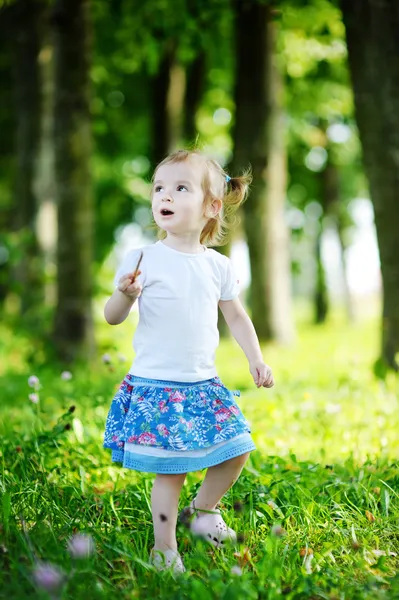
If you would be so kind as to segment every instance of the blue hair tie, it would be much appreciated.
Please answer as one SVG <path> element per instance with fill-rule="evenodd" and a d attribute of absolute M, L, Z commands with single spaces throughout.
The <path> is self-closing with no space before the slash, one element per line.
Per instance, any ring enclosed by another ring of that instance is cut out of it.
<path fill-rule="evenodd" d="M 226 183 L 228 183 L 231 179 L 232 178 L 228 175 L 225 176 Z"/>

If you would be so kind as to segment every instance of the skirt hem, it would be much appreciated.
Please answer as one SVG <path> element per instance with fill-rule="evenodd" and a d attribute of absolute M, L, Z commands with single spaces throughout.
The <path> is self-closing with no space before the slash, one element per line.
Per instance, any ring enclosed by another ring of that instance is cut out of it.
<path fill-rule="evenodd" d="M 250 435 L 248 434 L 249 439 L 239 444 L 228 445 L 216 450 L 208 455 L 203 457 L 175 458 L 160 458 L 148 456 L 137 455 L 120 450 L 112 450 L 112 462 L 121 463 L 122 467 L 142 472 L 166 474 L 179 474 L 196 471 L 211 467 L 251 451 L 256 450 L 256 447 Z"/>

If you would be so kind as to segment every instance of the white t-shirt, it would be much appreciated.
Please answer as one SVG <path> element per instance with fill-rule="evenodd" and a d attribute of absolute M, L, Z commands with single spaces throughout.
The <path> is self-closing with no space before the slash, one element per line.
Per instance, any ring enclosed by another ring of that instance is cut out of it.
<path fill-rule="evenodd" d="M 216 376 L 215 359 L 215 352 L 219 342 L 219 334 L 217 326 L 219 300 L 231 300 L 237 297 L 239 293 L 238 281 L 229 258 L 212 249 L 196 254 L 184 253 L 166 246 L 161 240 L 151 245 L 128 252 L 117 271 L 115 277 L 115 286 L 122 275 L 134 270 L 141 250 L 143 250 L 143 258 L 140 266 L 141 274 L 138 278 L 143 287 L 142 293 L 138 300 L 139 312 L 139 321 L 135 333 L 133 343 L 135 357 L 129 372 L 140 377 L 173 381 L 188 382 L 202 381 Z"/>

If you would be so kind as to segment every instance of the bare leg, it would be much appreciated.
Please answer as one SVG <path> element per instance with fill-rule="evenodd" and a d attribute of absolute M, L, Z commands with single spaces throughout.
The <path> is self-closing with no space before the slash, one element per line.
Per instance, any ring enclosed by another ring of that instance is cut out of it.
<path fill-rule="evenodd" d="M 196 509 L 211 511 L 215 509 L 217 504 L 226 492 L 235 482 L 238 478 L 250 453 L 248 452 L 236 457 L 228 460 L 212 467 L 208 468 L 205 478 L 194 501 Z"/>
<path fill-rule="evenodd" d="M 151 497 L 151 503 L 155 542 L 154 549 L 164 551 L 168 549 L 177 550 L 176 532 L 176 528 L 179 496 L 186 476 L 185 472 L 184 474 L 157 474 L 156 478 L 153 485 Z"/>

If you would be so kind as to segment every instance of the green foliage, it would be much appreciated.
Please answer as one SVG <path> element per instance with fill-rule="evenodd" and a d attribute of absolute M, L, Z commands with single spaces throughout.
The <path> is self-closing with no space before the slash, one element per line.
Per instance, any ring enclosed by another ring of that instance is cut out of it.
<path fill-rule="evenodd" d="M 16 328 L 0 327 L 4 358 L 0 364 L 3 392 L 0 413 L 0 441 L 2 468 L 1 503 L 3 528 L 0 532 L 2 588 L 9 598 L 44 597 L 30 582 L 35 557 L 63 567 L 69 577 L 62 598 L 124 598 L 147 596 L 165 598 L 287 598 L 294 600 L 309 598 L 387 600 L 399 594 L 397 524 L 399 501 L 397 379 L 391 374 L 382 383 L 369 372 L 378 333 L 376 321 L 363 321 L 349 328 L 339 314 L 328 327 L 300 329 L 300 338 L 293 348 L 266 346 L 263 354 L 275 372 L 276 386 L 271 390 L 255 389 L 242 351 L 231 341 L 222 342 L 217 358 L 219 374 L 230 389 L 242 389 L 241 406 L 250 422 L 257 448 L 236 484 L 224 497 L 221 508 L 228 523 L 242 534 L 237 548 L 211 549 L 195 539 L 179 524 L 177 540 L 188 572 L 179 580 L 155 573 L 147 559 L 152 545 L 150 499 L 153 476 L 124 470 L 111 462 L 109 452 L 101 447 L 105 420 L 113 392 L 128 368 L 121 352 L 128 354 L 134 321 L 118 329 L 99 323 L 100 353 L 108 351 L 112 361 L 104 363 L 99 356 L 90 364 L 75 365 L 70 381 L 62 379 L 60 367 L 42 359 L 28 365 L 32 341 Z M 92 534 L 96 545 L 95 555 L 80 562 L 72 561 L 65 547 L 71 535 L 78 532 Z M 185 507 L 200 484 L 202 474 L 189 473 L 180 504 Z M 28 377 L 34 373 L 40 378 L 39 403 L 29 401 Z"/>

